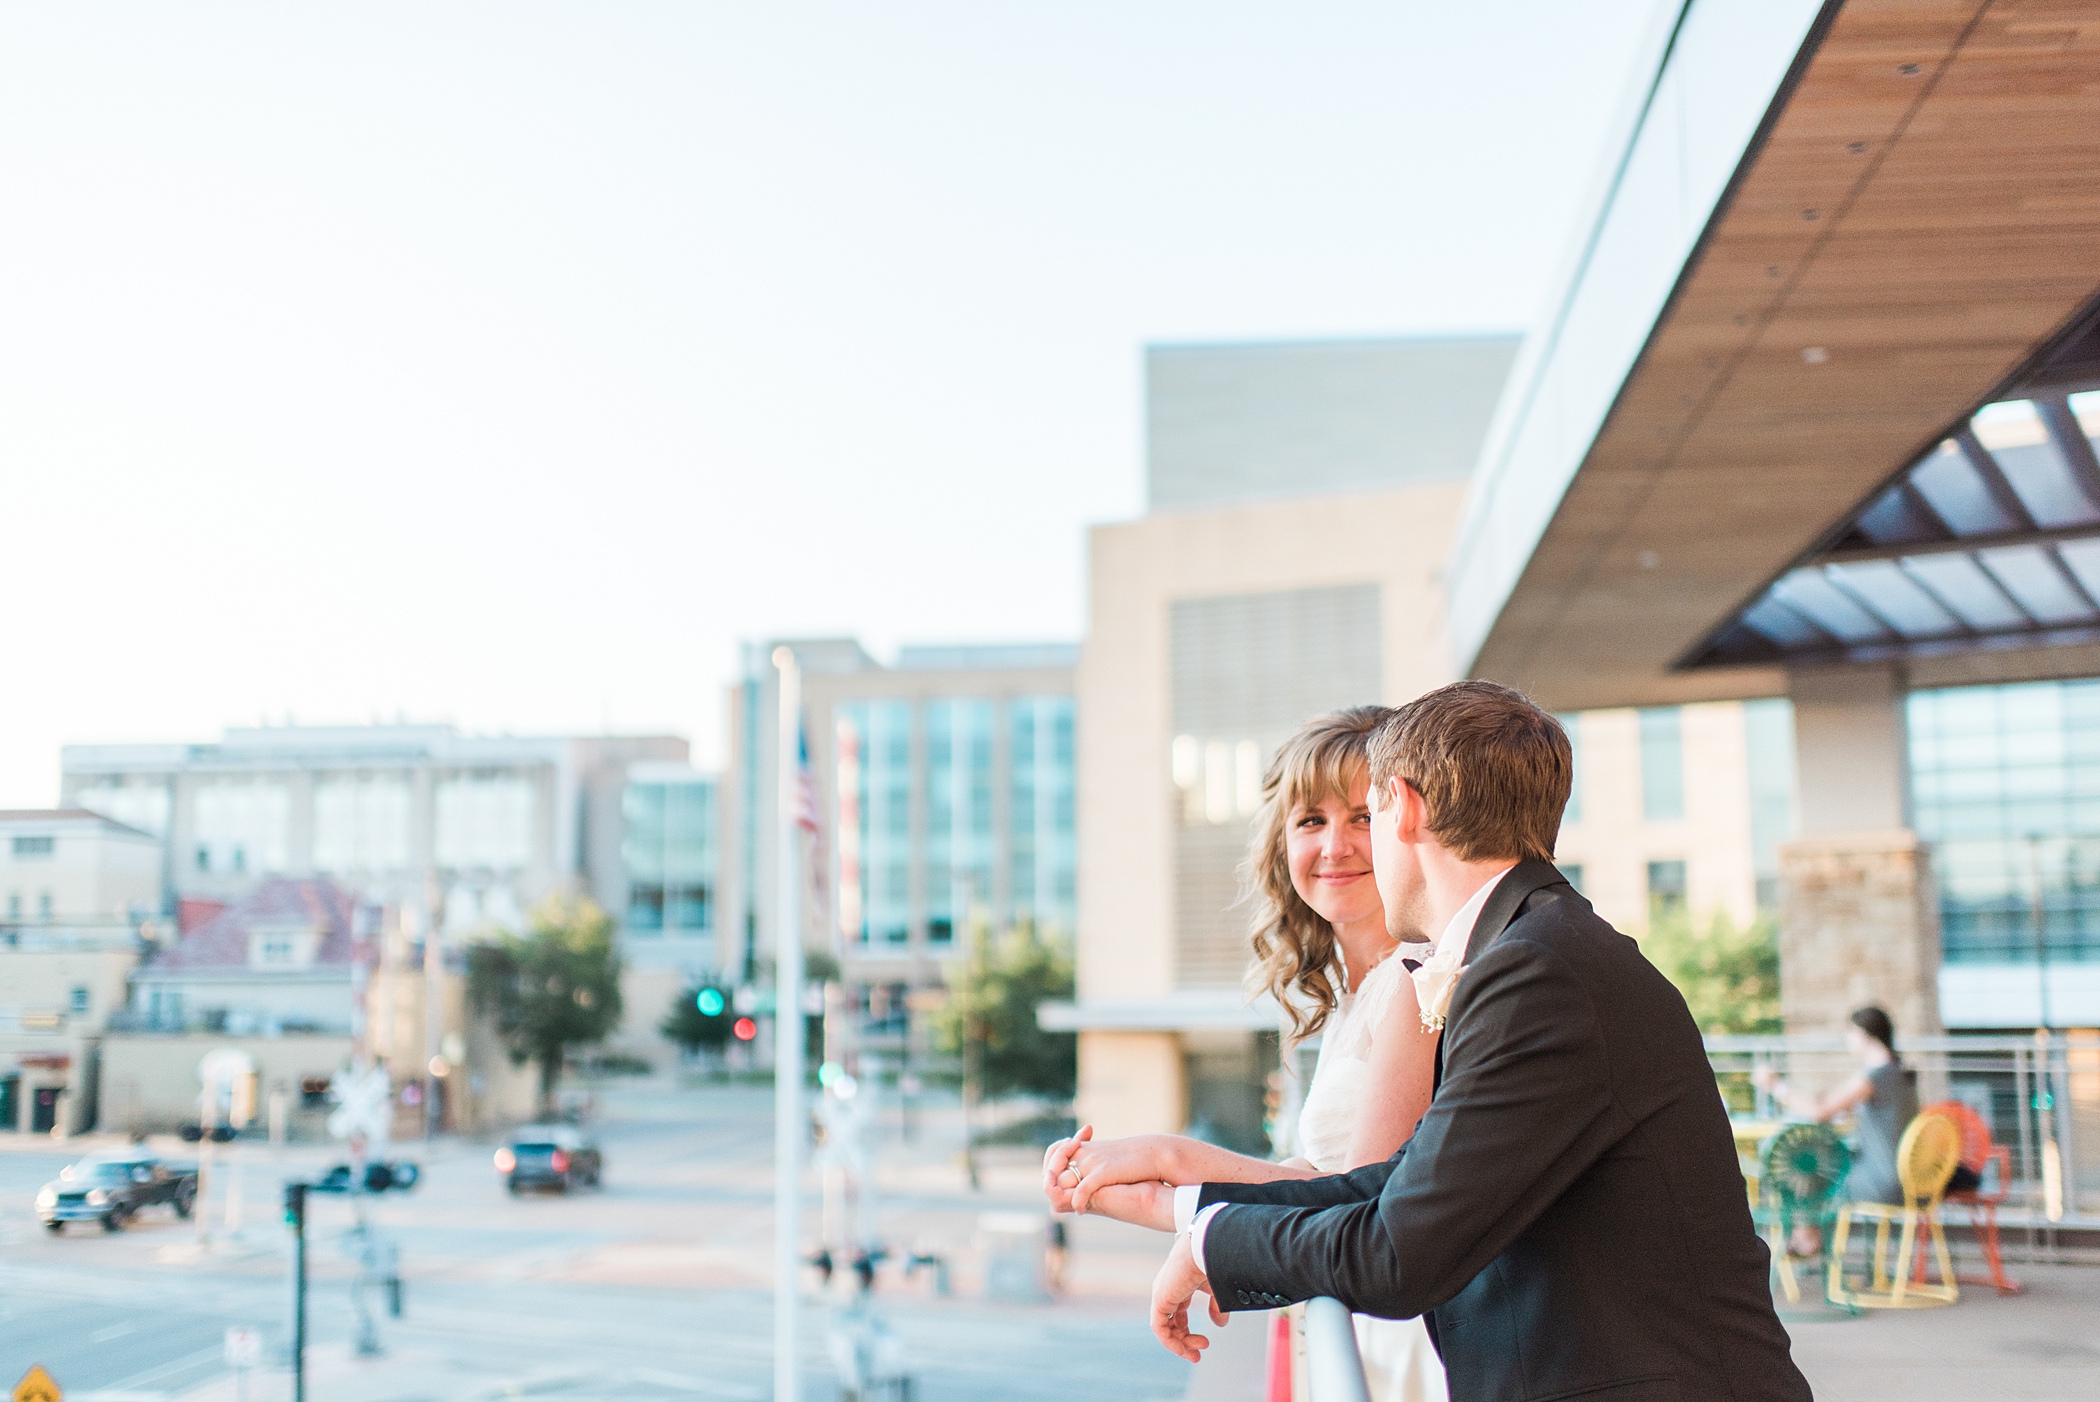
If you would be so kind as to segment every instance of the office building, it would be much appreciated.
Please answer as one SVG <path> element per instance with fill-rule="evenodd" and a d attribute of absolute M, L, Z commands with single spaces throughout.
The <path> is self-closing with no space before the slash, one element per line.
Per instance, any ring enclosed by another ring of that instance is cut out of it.
<path fill-rule="evenodd" d="M 1079 892 L 1075 794 L 1077 729 L 1071 645 L 1039 644 L 902 648 L 894 666 L 881 665 L 852 640 L 789 640 L 800 666 L 811 825 L 798 839 L 807 880 L 802 900 L 804 946 L 838 958 L 847 985 L 873 1023 L 898 1028 L 910 990 L 940 986 L 942 964 L 959 959 L 972 924 L 996 931 L 1025 921 L 1056 940 L 1070 940 Z M 733 744 L 726 799 L 725 884 L 731 918 L 744 937 L 745 967 L 761 972 L 770 957 L 777 904 L 777 691 L 769 643 L 748 648 L 744 679 L 732 696 Z"/>
<path fill-rule="evenodd" d="M 551 738 L 465 735 L 448 725 L 230 728 L 216 744 L 68 745 L 63 754 L 62 792 L 68 804 L 105 814 L 162 840 L 161 902 L 171 912 L 181 899 L 224 904 L 265 878 L 330 877 L 372 903 L 413 906 L 431 904 L 443 929 L 463 934 L 488 924 L 516 928 L 530 904 L 554 889 L 584 890 L 613 912 L 625 910 L 628 892 L 620 856 L 627 767 L 634 762 L 686 760 L 686 741 L 670 737 Z"/>

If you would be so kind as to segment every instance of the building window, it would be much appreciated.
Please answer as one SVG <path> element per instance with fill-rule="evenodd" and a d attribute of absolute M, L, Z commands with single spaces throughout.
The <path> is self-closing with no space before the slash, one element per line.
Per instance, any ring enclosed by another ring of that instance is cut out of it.
<path fill-rule="evenodd" d="M 850 943 L 907 943 L 912 925 L 912 740 L 916 714 L 909 701 L 853 700 L 840 703 L 835 712 L 836 779 L 837 913 L 841 938 Z"/>
<path fill-rule="evenodd" d="M 14 836 L 11 843 L 12 854 L 16 859 L 47 857 L 53 855 L 55 843 L 54 837 L 47 835 L 39 836 Z"/>
<path fill-rule="evenodd" d="M 12 921 L 19 921 L 22 917 L 22 899 L 19 892 L 12 892 L 7 899 L 7 907 L 8 919 Z"/>
<path fill-rule="evenodd" d="M 1680 820 L 1684 816 L 1683 756 L 1680 709 L 1674 707 L 1642 709 L 1639 713 L 1640 753 L 1644 818 L 1650 821 Z"/>
<path fill-rule="evenodd" d="M 452 777 L 438 782 L 435 792 L 435 856 L 439 867 L 456 870 L 516 871 L 531 864 L 536 813 L 535 786 L 530 778 L 499 771 Z"/>
<path fill-rule="evenodd" d="M 1647 885 L 1651 911 L 1657 915 L 1669 915 L 1683 912 L 1686 907 L 1687 884 L 1686 863 L 1682 860 L 1650 861 L 1647 865 Z"/>
<path fill-rule="evenodd" d="M 75 1014 L 85 1014 L 89 1011 L 90 1003 L 90 989 L 85 986 L 74 986 L 70 992 L 70 1011 Z"/>
<path fill-rule="evenodd" d="M 314 785 L 313 861 L 320 870 L 339 873 L 379 873 L 404 871 L 410 867 L 413 796 L 410 778 L 400 774 L 340 774 L 321 777 Z"/>
<path fill-rule="evenodd" d="M 1934 874 L 1940 891 L 1943 954 L 1948 963 L 2034 963 L 2036 956 L 2035 904 L 2041 907 L 2040 932 L 2050 961 L 2089 962 L 2100 958 L 2100 680 L 2027 683 L 1914 692 L 1907 703 L 1914 823 L 1920 837 L 1932 843 Z"/>
<path fill-rule="evenodd" d="M 1778 846 L 1792 837 L 1794 830 L 1794 747 L 1791 703 L 1781 698 L 1746 701 L 1742 707 L 1750 804 L 1750 832 L 1758 905 L 1761 910 L 1776 910 L 1779 898 Z"/>
<path fill-rule="evenodd" d="M 1169 711 L 1160 779 L 1171 783 L 1178 819 L 1172 836 L 1175 981 L 1181 988 L 1238 987 L 1247 961 L 1245 911 L 1237 908 L 1240 870 L 1266 759 L 1311 716 L 1378 699 L 1384 690 L 1380 588 L 1364 585 L 1181 599 L 1168 606 Z"/>
<path fill-rule="evenodd" d="M 37 905 L 38 911 L 38 918 L 43 921 L 49 921 L 53 919 L 54 911 L 53 896 L 51 892 L 47 890 L 39 893 Z"/>
<path fill-rule="evenodd" d="M 651 935 L 662 932 L 681 937 L 696 937 L 712 932 L 712 899 L 718 859 L 718 791 L 715 779 L 691 774 L 650 779 L 637 775 L 623 793 L 623 863 L 632 882 L 626 926 L 631 934 Z"/>
<path fill-rule="evenodd" d="M 269 874 L 284 870 L 288 862 L 290 798 L 288 785 L 281 780 L 215 779 L 198 785 L 192 807 L 198 871 Z"/>

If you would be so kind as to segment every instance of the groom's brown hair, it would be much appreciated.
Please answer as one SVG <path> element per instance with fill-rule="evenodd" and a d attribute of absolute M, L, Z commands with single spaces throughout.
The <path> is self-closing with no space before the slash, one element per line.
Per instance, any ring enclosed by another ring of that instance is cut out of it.
<path fill-rule="evenodd" d="M 1368 761 L 1370 784 L 1382 807 L 1390 779 L 1398 775 L 1424 799 L 1430 832 L 1461 861 L 1500 858 L 1551 860 L 1571 788 L 1573 763 L 1570 742 L 1559 722 L 1512 688 L 1474 679 L 1443 686 L 1395 709 L 1369 740 Z"/>

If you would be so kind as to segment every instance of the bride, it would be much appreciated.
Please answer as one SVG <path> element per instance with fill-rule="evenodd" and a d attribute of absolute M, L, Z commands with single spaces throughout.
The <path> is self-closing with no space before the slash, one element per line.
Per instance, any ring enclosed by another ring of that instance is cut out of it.
<path fill-rule="evenodd" d="M 1405 1142 L 1430 1103 L 1436 1033 L 1424 1032 L 1412 981 L 1389 933 L 1372 870 L 1367 792 L 1366 743 L 1387 714 L 1383 708 L 1358 706 L 1311 721 L 1284 745 L 1268 770 L 1248 862 L 1255 911 L 1250 985 L 1273 994 L 1285 1010 L 1289 1044 L 1324 1033 L 1298 1125 L 1302 1157 L 1280 1162 L 1250 1158 L 1184 1136 L 1146 1135 L 1095 1142 L 1090 1125 L 1050 1148 L 1045 1161 L 1045 1189 L 1055 1210 L 1100 1214 L 1153 1227 L 1171 1227 L 1174 1185 L 1324 1176 L 1387 1160 Z M 1354 1323 L 1373 1402 L 1444 1402 L 1448 1395 L 1440 1362 L 1421 1319 L 1387 1320 L 1358 1315 Z"/>

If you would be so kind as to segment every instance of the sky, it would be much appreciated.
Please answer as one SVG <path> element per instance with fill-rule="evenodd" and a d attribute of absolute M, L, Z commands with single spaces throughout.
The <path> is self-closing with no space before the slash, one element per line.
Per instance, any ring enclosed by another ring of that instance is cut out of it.
<path fill-rule="evenodd" d="M 741 639 L 853 635 L 884 657 L 900 643 L 1078 639 L 1084 625 L 1086 528 L 1141 513 L 1145 344 L 1523 329 L 1543 310 L 1656 0 L 1508 0 L 1494 5 L 1197 2 L 509 3 L 0 5 L 0 596 L 0 809 L 55 803 L 62 744 L 213 739 L 228 725 L 444 719 L 476 733 L 681 733 L 714 763 Z"/>

